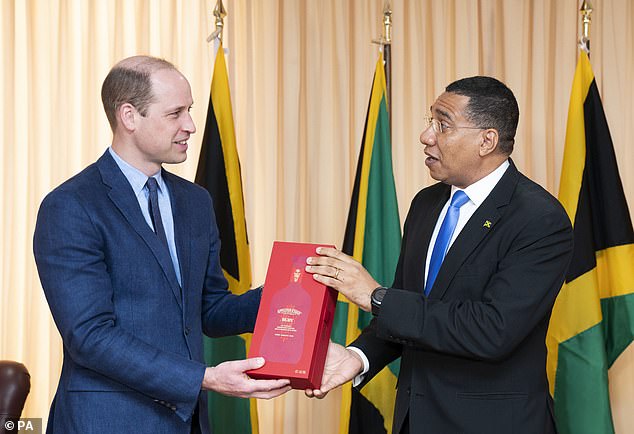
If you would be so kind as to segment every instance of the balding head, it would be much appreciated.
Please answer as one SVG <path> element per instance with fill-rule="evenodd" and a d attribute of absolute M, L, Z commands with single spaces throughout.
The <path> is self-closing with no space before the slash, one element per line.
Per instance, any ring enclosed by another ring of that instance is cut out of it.
<path fill-rule="evenodd" d="M 113 67 L 105 79 L 101 91 L 102 102 L 109 122 L 114 133 L 117 126 L 117 110 L 123 103 L 130 103 L 142 116 L 146 115 L 148 107 L 153 101 L 154 97 L 152 89 L 151 75 L 155 72 L 162 69 L 176 69 L 174 65 L 165 60 L 149 56 L 134 56 L 122 60 Z"/>

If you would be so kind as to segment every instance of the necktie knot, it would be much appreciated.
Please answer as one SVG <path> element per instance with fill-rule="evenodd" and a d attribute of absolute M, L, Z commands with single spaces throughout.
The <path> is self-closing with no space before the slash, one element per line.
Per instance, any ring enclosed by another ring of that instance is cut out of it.
<path fill-rule="evenodd" d="M 153 177 L 149 177 L 146 184 L 151 195 L 156 194 L 157 194 L 158 189 L 158 185 L 157 180 Z"/>
<path fill-rule="evenodd" d="M 457 208 L 459 208 L 469 201 L 469 198 L 465 192 L 461 190 L 457 190 L 451 200 L 450 206 Z"/>

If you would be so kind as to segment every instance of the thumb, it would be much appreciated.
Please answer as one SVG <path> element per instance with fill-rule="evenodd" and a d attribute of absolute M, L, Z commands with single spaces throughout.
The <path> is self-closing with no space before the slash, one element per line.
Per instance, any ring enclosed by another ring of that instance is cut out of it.
<path fill-rule="evenodd" d="M 240 364 L 243 371 L 251 370 L 253 369 L 257 369 L 265 365 L 265 361 L 263 357 L 253 357 L 255 358 L 251 358 L 240 361 Z"/>

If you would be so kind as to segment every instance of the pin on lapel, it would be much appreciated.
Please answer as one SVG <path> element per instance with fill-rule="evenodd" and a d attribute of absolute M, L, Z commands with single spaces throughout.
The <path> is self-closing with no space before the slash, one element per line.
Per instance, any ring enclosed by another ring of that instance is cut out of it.
<path fill-rule="evenodd" d="M 483 225 L 483 227 L 490 228 L 491 228 L 492 223 L 490 222 L 492 221 L 486 220 Z"/>

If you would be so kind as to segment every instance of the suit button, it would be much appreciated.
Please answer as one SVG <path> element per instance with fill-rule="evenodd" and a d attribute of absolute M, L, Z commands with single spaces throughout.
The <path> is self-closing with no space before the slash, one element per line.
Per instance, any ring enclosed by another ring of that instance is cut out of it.
<path fill-rule="evenodd" d="M 189 335 L 190 331 L 191 331 L 189 327 L 185 327 L 184 332 L 186 336 Z"/>
<path fill-rule="evenodd" d="M 406 389 L 406 394 L 409 396 L 411 392 L 411 389 L 409 388 Z"/>
<path fill-rule="evenodd" d="M 172 409 L 170 410 L 176 411 L 176 407 L 174 406 L 169 407 Z"/>

